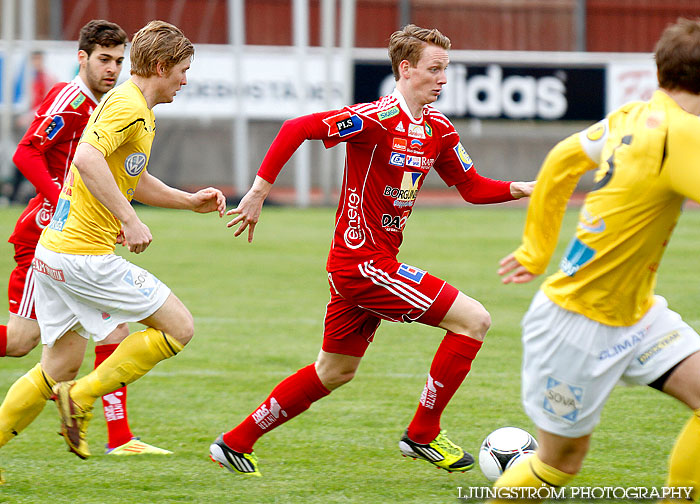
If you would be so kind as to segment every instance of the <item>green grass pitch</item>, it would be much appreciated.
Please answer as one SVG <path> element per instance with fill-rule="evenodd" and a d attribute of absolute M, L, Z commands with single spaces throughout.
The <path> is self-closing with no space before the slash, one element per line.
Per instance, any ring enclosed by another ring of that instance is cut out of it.
<path fill-rule="evenodd" d="M 432 356 L 444 331 L 419 325 L 382 324 L 353 382 L 312 406 L 311 410 L 262 438 L 256 446 L 264 478 L 248 479 L 230 474 L 208 460 L 208 445 L 220 433 L 231 428 L 254 409 L 281 379 L 314 360 L 321 343 L 322 320 L 328 296 L 325 262 L 333 225 L 334 209 L 265 208 L 253 244 L 233 238 L 223 219 L 183 212 L 138 208 L 138 212 L 153 232 L 154 241 L 145 254 L 128 257 L 166 282 L 191 310 L 196 322 L 196 337 L 179 356 L 159 364 L 152 372 L 128 388 L 128 409 L 132 430 L 145 441 L 175 451 L 173 457 L 108 457 L 102 452 L 107 430 L 98 407 L 88 435 L 94 456 L 84 462 L 68 452 L 57 434 L 58 420 L 52 402 L 22 434 L 0 450 L 0 462 L 8 482 L 0 488 L 0 502 L 35 503 L 211 503 L 232 501 L 254 503 L 376 503 L 399 502 L 432 503 L 458 502 L 458 487 L 489 485 L 478 468 L 464 474 L 449 474 L 423 462 L 401 458 L 396 443 L 413 415 Z M 520 319 L 539 283 L 503 286 L 496 275 L 497 261 L 517 246 L 526 212 L 513 207 L 421 208 L 419 204 L 407 227 L 400 259 L 441 277 L 482 302 L 492 315 L 493 326 L 468 378 L 442 417 L 451 438 L 476 455 L 483 437 L 498 426 L 513 425 L 535 432 L 520 406 Z M 618 387 L 608 403 L 576 486 L 662 486 L 672 442 L 689 415 L 684 406 L 651 389 Z M 700 211 L 687 211 L 682 217 L 660 270 L 658 291 L 692 326 L 699 328 L 700 283 L 694 276 Z M 0 359 L 0 394 L 40 359 L 38 347 L 25 359 Z M 0 243 L 0 304 L 6 305 L 6 281 L 13 265 L 11 245 Z M 8 237 L 21 208 L 0 209 L 0 236 Z M 575 211 L 568 212 L 562 235 L 564 244 L 574 230 Z M 81 375 L 91 370 L 94 354 L 90 344 Z"/>

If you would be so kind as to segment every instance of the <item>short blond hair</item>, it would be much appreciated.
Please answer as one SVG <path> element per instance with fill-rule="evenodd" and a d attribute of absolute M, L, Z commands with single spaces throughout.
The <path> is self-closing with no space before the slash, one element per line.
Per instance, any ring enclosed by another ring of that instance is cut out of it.
<path fill-rule="evenodd" d="M 401 61 L 406 60 L 414 67 L 418 64 L 424 48 L 428 44 L 432 44 L 449 51 L 451 45 L 451 40 L 436 29 L 426 29 L 410 24 L 391 34 L 388 51 L 391 61 L 393 73 L 396 81 L 399 81 L 399 65 Z"/>
<path fill-rule="evenodd" d="M 157 74 L 157 63 L 162 63 L 167 71 L 184 60 L 193 58 L 194 48 L 190 41 L 178 27 L 163 21 L 155 20 L 150 22 L 136 33 L 133 38 L 130 51 L 131 74 L 143 77 L 149 77 Z"/>

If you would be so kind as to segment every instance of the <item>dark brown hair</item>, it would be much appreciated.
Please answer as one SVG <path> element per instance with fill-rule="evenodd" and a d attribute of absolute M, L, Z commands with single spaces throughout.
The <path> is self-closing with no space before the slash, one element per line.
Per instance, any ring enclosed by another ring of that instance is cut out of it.
<path fill-rule="evenodd" d="M 113 47 L 127 43 L 127 34 L 119 25 L 105 20 L 92 20 L 81 28 L 79 38 L 79 50 L 83 50 L 90 56 L 96 45 L 107 47 Z"/>
<path fill-rule="evenodd" d="M 667 27 L 662 34 L 656 45 L 655 52 L 655 60 L 657 64 L 659 87 L 669 90 L 683 90 L 695 94 L 700 94 L 700 18 L 692 19 L 678 18 L 677 22 Z"/>

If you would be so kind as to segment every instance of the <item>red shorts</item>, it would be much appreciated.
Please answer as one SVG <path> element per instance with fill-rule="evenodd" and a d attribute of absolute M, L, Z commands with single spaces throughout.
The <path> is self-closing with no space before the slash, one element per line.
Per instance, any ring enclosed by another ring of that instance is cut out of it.
<path fill-rule="evenodd" d="M 35 253 L 35 248 L 25 245 L 21 245 L 15 244 L 15 260 L 17 265 L 10 275 L 8 289 L 9 312 L 24 318 L 28 318 L 36 320 L 34 297 L 34 287 L 35 285 L 31 263 Z"/>
<path fill-rule="evenodd" d="M 355 267 L 329 273 L 331 299 L 327 305 L 324 326 L 323 350 L 327 352 L 360 357 L 364 355 L 382 319 L 397 322 L 418 322 L 438 327 L 458 294 L 458 290 L 444 281 L 417 268 L 400 263 L 393 259 L 367 260 Z"/>

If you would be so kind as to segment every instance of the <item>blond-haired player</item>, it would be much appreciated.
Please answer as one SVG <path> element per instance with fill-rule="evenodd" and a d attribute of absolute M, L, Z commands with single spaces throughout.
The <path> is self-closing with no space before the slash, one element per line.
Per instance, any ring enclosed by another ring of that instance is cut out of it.
<path fill-rule="evenodd" d="M 63 422 L 61 431 L 71 451 L 83 459 L 91 455 L 85 437 L 93 403 L 98 398 L 136 380 L 162 360 L 176 355 L 193 336 L 193 316 L 168 287 L 147 271 L 114 254 L 115 243 L 124 243 L 132 253 L 142 253 L 152 241 L 150 230 L 138 217 L 130 203 L 133 198 L 148 205 L 223 214 L 226 199 L 218 189 L 208 188 L 192 194 L 169 187 L 146 171 L 155 132 L 153 108 L 156 104 L 171 102 L 179 89 L 187 83 L 186 74 L 195 50 L 190 42 L 177 27 L 161 21 L 152 21 L 135 34 L 130 51 L 132 77 L 109 93 L 91 116 L 75 155 L 51 221 L 42 234 L 33 263 L 37 286 L 37 313 L 43 345 L 42 361 L 13 385 L 0 408 L 0 445 L 13 438 L 35 418 L 53 393 Z M 89 337 L 100 341 L 120 323 L 139 320 L 147 329 L 130 334 L 110 356 L 92 372 L 76 382 L 71 381 L 77 374 Z"/>
<path fill-rule="evenodd" d="M 700 202 L 700 20 L 680 19 L 665 30 L 657 44 L 655 54 L 660 88 L 648 102 L 635 102 L 622 106 L 596 125 L 559 143 L 550 153 L 541 169 L 529 209 L 521 247 L 501 261 L 503 283 L 525 283 L 544 272 L 556 245 L 563 212 L 581 174 L 597 167 L 596 183 L 582 207 L 577 229 L 557 272 L 545 281 L 523 320 L 523 400 L 526 411 L 538 427 L 539 450 L 530 460 L 504 472 L 495 487 L 534 487 L 566 485 L 580 469 L 605 402 L 618 381 L 653 387 L 685 403 L 694 413 L 677 439 L 670 458 L 667 487 L 693 487 L 691 499 L 696 500 L 700 495 L 700 336 L 653 291 L 659 264 L 686 197 Z"/>
<path fill-rule="evenodd" d="M 31 124 L 16 149 L 13 160 L 18 169 L 37 188 L 37 194 L 29 203 L 18 219 L 9 241 L 14 244 L 16 266 L 10 275 L 8 293 L 10 315 L 7 325 L 0 325 L 0 356 L 22 357 L 40 343 L 40 330 L 35 311 L 34 275 L 31 264 L 40 235 L 52 218 L 64 180 L 69 171 L 71 161 L 83 131 L 92 113 L 104 95 L 116 85 L 122 66 L 128 36 L 118 24 L 95 18 L 81 27 L 78 43 L 79 73 L 72 81 L 55 84 L 39 104 Z M 114 456 L 149 454 L 167 455 L 173 453 L 145 443 L 132 433 L 127 415 L 127 388 L 123 387 L 102 398 L 108 438 L 106 445 L 107 453 Z M 129 333 L 128 323 L 118 325 L 113 332 L 95 345 L 95 368 L 110 355 Z"/>

